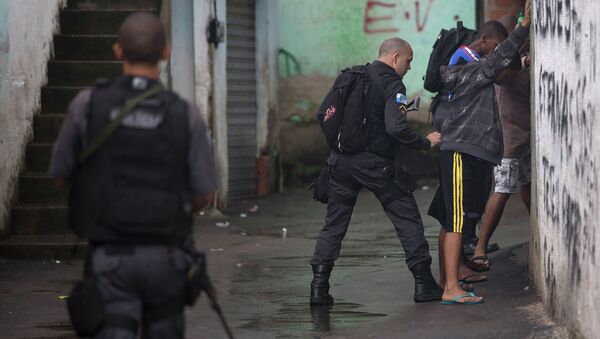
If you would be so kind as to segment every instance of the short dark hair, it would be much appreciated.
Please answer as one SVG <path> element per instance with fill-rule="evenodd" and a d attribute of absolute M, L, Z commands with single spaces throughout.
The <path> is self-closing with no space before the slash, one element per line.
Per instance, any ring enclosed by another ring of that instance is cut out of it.
<path fill-rule="evenodd" d="M 493 20 L 487 22 L 483 25 L 479 31 L 479 35 L 486 35 L 490 37 L 498 38 L 498 40 L 504 40 L 508 37 L 508 33 L 505 27 L 499 21 Z"/>
<path fill-rule="evenodd" d="M 125 60 L 131 63 L 156 64 L 160 61 L 163 51 L 166 46 L 166 33 L 163 25 L 155 15 L 144 12 L 138 12 L 128 16 L 121 25 L 118 34 L 118 41 L 123 51 L 123 56 Z"/>

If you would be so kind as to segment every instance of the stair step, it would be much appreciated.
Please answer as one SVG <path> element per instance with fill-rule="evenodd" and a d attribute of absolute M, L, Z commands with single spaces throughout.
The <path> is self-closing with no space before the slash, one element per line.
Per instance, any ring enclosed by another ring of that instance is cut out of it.
<path fill-rule="evenodd" d="M 47 86 L 42 89 L 41 98 L 42 110 L 42 114 L 65 114 L 67 110 L 69 104 L 74 97 L 82 90 L 87 87 L 49 87 Z"/>
<path fill-rule="evenodd" d="M 34 135 L 33 142 L 38 143 L 50 143 L 54 142 L 57 138 L 63 122 L 66 115 L 60 114 L 40 114 L 34 116 L 33 123 L 33 133 Z"/>
<path fill-rule="evenodd" d="M 112 49 L 113 44 L 117 41 L 117 35 L 68 35 L 62 34 L 54 36 L 54 43 L 55 59 L 58 60 L 116 60 L 115 59 Z"/>
<path fill-rule="evenodd" d="M 52 153 L 53 144 L 47 143 L 39 144 L 33 143 L 27 144 L 26 157 L 26 168 L 28 172 L 47 173 L 48 171 Z"/>
<path fill-rule="evenodd" d="M 60 25 L 62 34 L 117 34 L 121 23 L 131 14 L 141 10 L 136 9 L 132 10 L 124 9 L 92 9 L 88 10 L 72 9 L 66 9 L 61 11 L 60 16 Z M 144 11 L 157 14 L 155 10 L 148 11 Z"/>
<path fill-rule="evenodd" d="M 0 242 L 0 257 L 19 258 L 35 258 L 60 260 L 78 258 L 84 258 L 88 247 L 86 243 L 78 239 L 75 235 L 68 234 L 62 235 L 39 235 L 31 236 L 19 235 L 11 236 L 10 238 Z"/>
<path fill-rule="evenodd" d="M 13 235 L 58 234 L 66 234 L 70 231 L 67 224 L 67 205 L 18 205 L 12 209 L 11 219 L 11 231 Z"/>
<path fill-rule="evenodd" d="M 69 9 L 135 9 L 139 10 L 148 9 L 154 9 L 159 8 L 160 0 L 69 0 L 67 7 Z"/>
<path fill-rule="evenodd" d="M 114 61 L 66 61 L 52 60 L 48 62 L 48 87 L 59 86 L 80 86 L 87 87 L 94 86 L 98 78 L 108 78 L 115 77 L 121 74 L 122 70 L 122 62 Z"/>
<path fill-rule="evenodd" d="M 66 204 L 68 200 L 68 189 L 62 188 L 56 188 L 54 185 L 53 179 L 48 175 L 40 173 L 32 173 L 28 172 L 21 175 L 19 179 L 19 198 L 18 202 L 21 204 Z"/>

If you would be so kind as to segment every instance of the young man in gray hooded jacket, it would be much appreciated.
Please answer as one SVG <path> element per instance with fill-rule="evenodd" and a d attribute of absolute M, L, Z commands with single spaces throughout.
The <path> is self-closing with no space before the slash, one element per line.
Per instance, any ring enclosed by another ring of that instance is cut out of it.
<path fill-rule="evenodd" d="M 464 224 L 480 217 L 490 190 L 493 166 L 501 162 L 503 151 L 502 132 L 495 97 L 494 82 L 501 82 L 508 74 L 503 71 L 520 61 L 519 50 L 528 36 L 531 14 L 531 1 L 527 0 L 525 17 L 519 26 L 494 51 L 477 61 L 449 67 L 442 66 L 441 72 L 446 88 L 452 93 L 449 102 L 450 115 L 443 123 L 441 133 L 443 137 L 439 159 L 440 173 L 440 185 L 430 207 L 429 214 L 437 219 L 442 225 L 440 232 L 440 281 L 445 290 L 442 299 L 444 304 L 477 304 L 483 302 L 483 298 L 463 290 L 458 278 L 459 261 L 461 256 L 462 232 Z"/>

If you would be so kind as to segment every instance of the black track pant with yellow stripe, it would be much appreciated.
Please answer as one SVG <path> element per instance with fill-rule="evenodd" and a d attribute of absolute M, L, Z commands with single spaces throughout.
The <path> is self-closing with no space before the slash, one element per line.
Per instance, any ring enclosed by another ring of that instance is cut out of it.
<path fill-rule="evenodd" d="M 482 216 L 491 189 L 493 173 L 493 164 L 489 162 L 464 153 L 449 151 L 439 151 L 439 176 L 440 184 L 429 209 L 428 214 L 437 219 L 447 232 L 462 233 L 465 228 L 472 227 Z"/>

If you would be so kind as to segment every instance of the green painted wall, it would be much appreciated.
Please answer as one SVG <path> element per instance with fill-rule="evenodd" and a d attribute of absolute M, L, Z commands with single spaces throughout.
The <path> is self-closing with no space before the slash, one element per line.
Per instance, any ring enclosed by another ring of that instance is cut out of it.
<path fill-rule="evenodd" d="M 334 77 L 340 69 L 351 65 L 369 62 L 376 58 L 379 45 L 385 39 L 398 36 L 410 42 L 414 51 L 412 70 L 404 77 L 409 93 L 419 93 L 422 89 L 422 82 L 431 48 L 441 28 L 454 27 L 457 20 L 462 20 L 467 27 L 475 28 L 475 0 L 384 0 L 380 1 L 358 0 L 280 0 L 278 9 L 279 35 L 279 47 L 290 53 L 298 62 L 301 74 L 309 76 L 317 74 Z M 297 74 L 293 61 L 280 53 L 279 57 L 280 77 Z M 291 70 L 286 69 L 289 63 Z"/>

